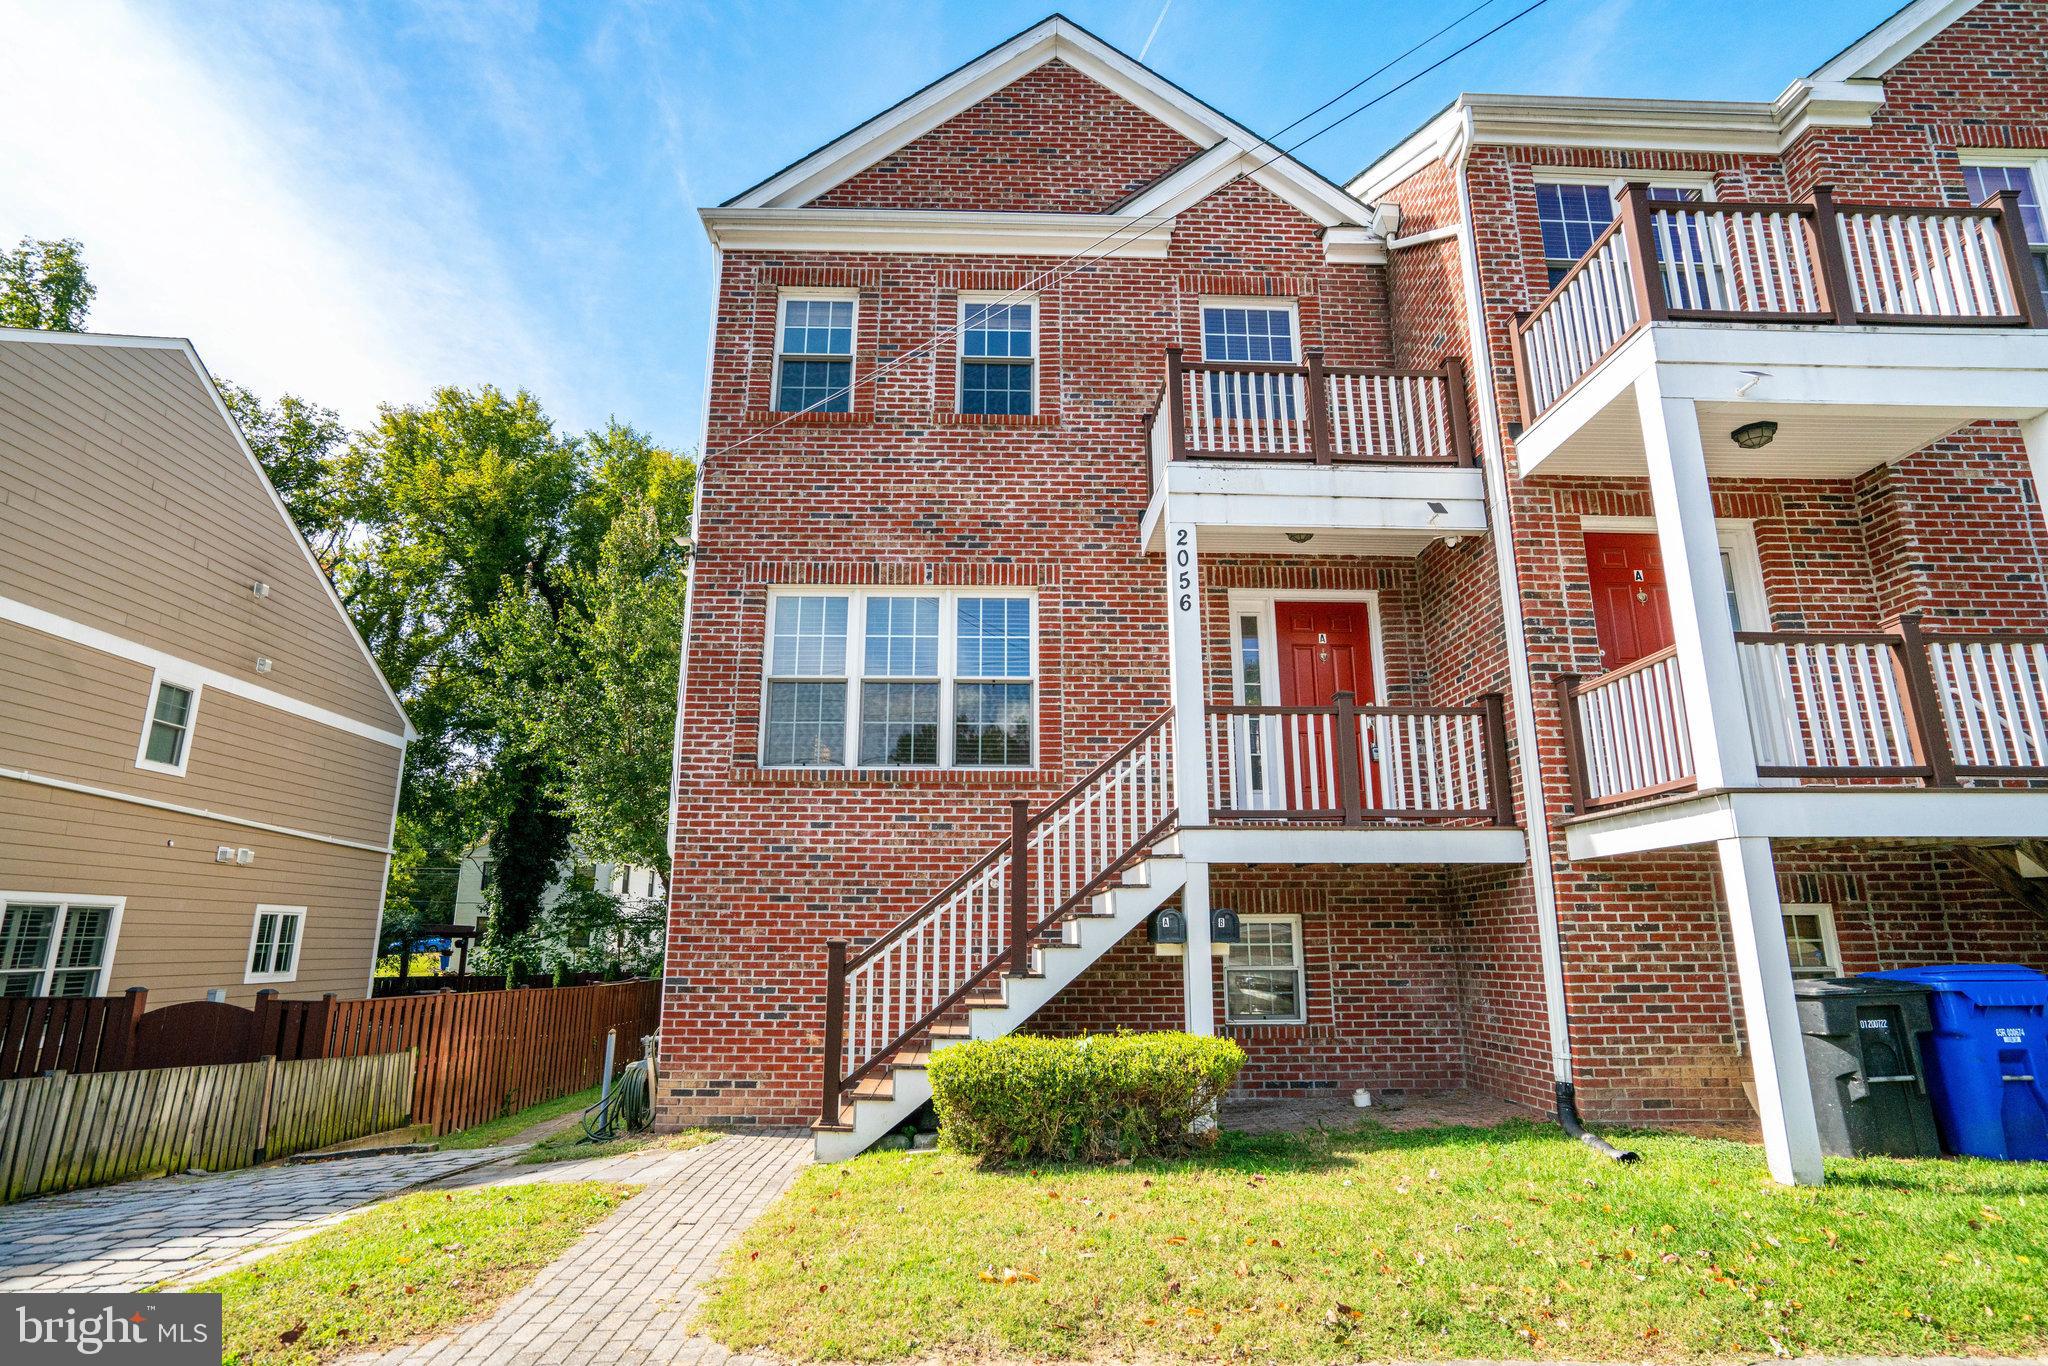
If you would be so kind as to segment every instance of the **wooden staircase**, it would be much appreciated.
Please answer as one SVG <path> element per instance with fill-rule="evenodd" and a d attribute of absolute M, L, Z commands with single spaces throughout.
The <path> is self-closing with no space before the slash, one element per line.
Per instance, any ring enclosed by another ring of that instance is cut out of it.
<path fill-rule="evenodd" d="M 1121 749 L 1035 815 L 1023 801 L 1013 802 L 1011 834 L 948 887 L 855 955 L 844 940 L 829 941 L 822 1097 L 813 1137 L 820 1161 L 852 1157 L 903 1123 L 931 1094 L 925 1067 L 934 1052 L 963 1040 L 996 1038 L 1013 1031 L 1182 887 L 1186 874 L 1174 837 L 1169 714 L 1157 718 Z"/>

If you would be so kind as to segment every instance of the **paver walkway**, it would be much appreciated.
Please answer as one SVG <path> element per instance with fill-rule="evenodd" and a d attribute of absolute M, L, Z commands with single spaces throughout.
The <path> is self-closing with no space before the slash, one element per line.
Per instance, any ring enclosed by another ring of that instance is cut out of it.
<path fill-rule="evenodd" d="M 642 1183 L 644 1188 L 488 1317 L 451 1336 L 347 1360 L 352 1366 L 569 1366 L 742 1365 L 754 1359 L 734 1357 L 716 1343 L 685 1331 L 701 1287 L 729 1242 L 786 1188 L 812 1156 L 808 1137 L 729 1136 L 697 1149 L 477 1172 L 474 1178 L 491 1182 L 606 1180 Z"/>
<path fill-rule="evenodd" d="M 441 1153 L 389 1155 L 304 1164 L 288 1164 L 235 1172 L 143 1180 L 35 1199 L 0 1210 L 0 1292 L 79 1290 L 131 1291 L 165 1280 L 179 1280 L 255 1246 L 269 1247 L 304 1235 L 367 1203 L 499 1158 L 500 1151 L 471 1150 Z"/>

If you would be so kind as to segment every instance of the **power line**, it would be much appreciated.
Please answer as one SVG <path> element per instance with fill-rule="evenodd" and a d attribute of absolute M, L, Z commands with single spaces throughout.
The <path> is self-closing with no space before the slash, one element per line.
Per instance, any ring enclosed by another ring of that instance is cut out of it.
<path fill-rule="evenodd" d="M 1268 167 L 1475 47 L 1546 4 L 1550 0 L 1534 0 L 1523 9 L 1304 138 L 1280 150 L 1252 170 L 1239 172 L 1209 194 L 1205 200 Z M 931 338 L 863 374 L 854 375 L 846 385 L 801 410 L 782 415 L 778 420 L 704 456 L 705 462 L 755 442 L 844 394 L 849 396 L 897 368 L 929 352 L 964 328 L 964 319 L 933 334 Z M 1177 219 L 1186 209 L 1157 218 L 1135 220 L 1117 228 L 988 304 L 995 307 L 1054 283 L 1086 260 L 1096 259 L 1097 249 L 1128 232 L 1148 233 Z M 1299 126 L 1496 2 L 1482 1 L 1340 92 L 1276 132 L 1273 138 Z M 1271 137 L 1261 137 L 1244 154 L 1272 144 Z M 778 334 L 782 325 L 778 314 L 776 326 Z"/>

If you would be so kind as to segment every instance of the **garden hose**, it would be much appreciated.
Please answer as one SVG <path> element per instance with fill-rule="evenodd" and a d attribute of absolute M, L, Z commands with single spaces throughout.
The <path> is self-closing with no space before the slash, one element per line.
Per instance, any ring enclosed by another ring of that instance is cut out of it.
<path fill-rule="evenodd" d="M 615 1081 L 607 1095 L 583 1111 L 581 1123 L 585 1142 L 605 1142 L 623 1133 L 646 1129 L 651 1118 L 647 1063 L 644 1059 L 629 1064 Z"/>

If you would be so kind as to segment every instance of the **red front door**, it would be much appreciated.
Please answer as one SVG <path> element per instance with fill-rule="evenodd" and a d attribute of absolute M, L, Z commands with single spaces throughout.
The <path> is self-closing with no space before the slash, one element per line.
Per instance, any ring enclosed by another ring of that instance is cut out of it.
<path fill-rule="evenodd" d="M 1673 637 L 1663 569 L 1656 535 L 1648 533 L 1588 533 L 1584 536 L 1597 633 L 1606 669 L 1616 669 L 1671 645 Z"/>
<path fill-rule="evenodd" d="M 1368 609 L 1363 602 L 1282 602 L 1275 604 L 1280 701 L 1283 706 L 1330 706 L 1339 692 L 1349 692 L 1359 706 L 1375 701 Z M 1282 747 L 1290 809 L 1306 811 L 1336 811 L 1341 803 L 1335 765 L 1336 732 L 1323 718 L 1289 717 Z M 1360 800 L 1366 807 L 1376 806 L 1367 745 L 1359 736 Z"/>

